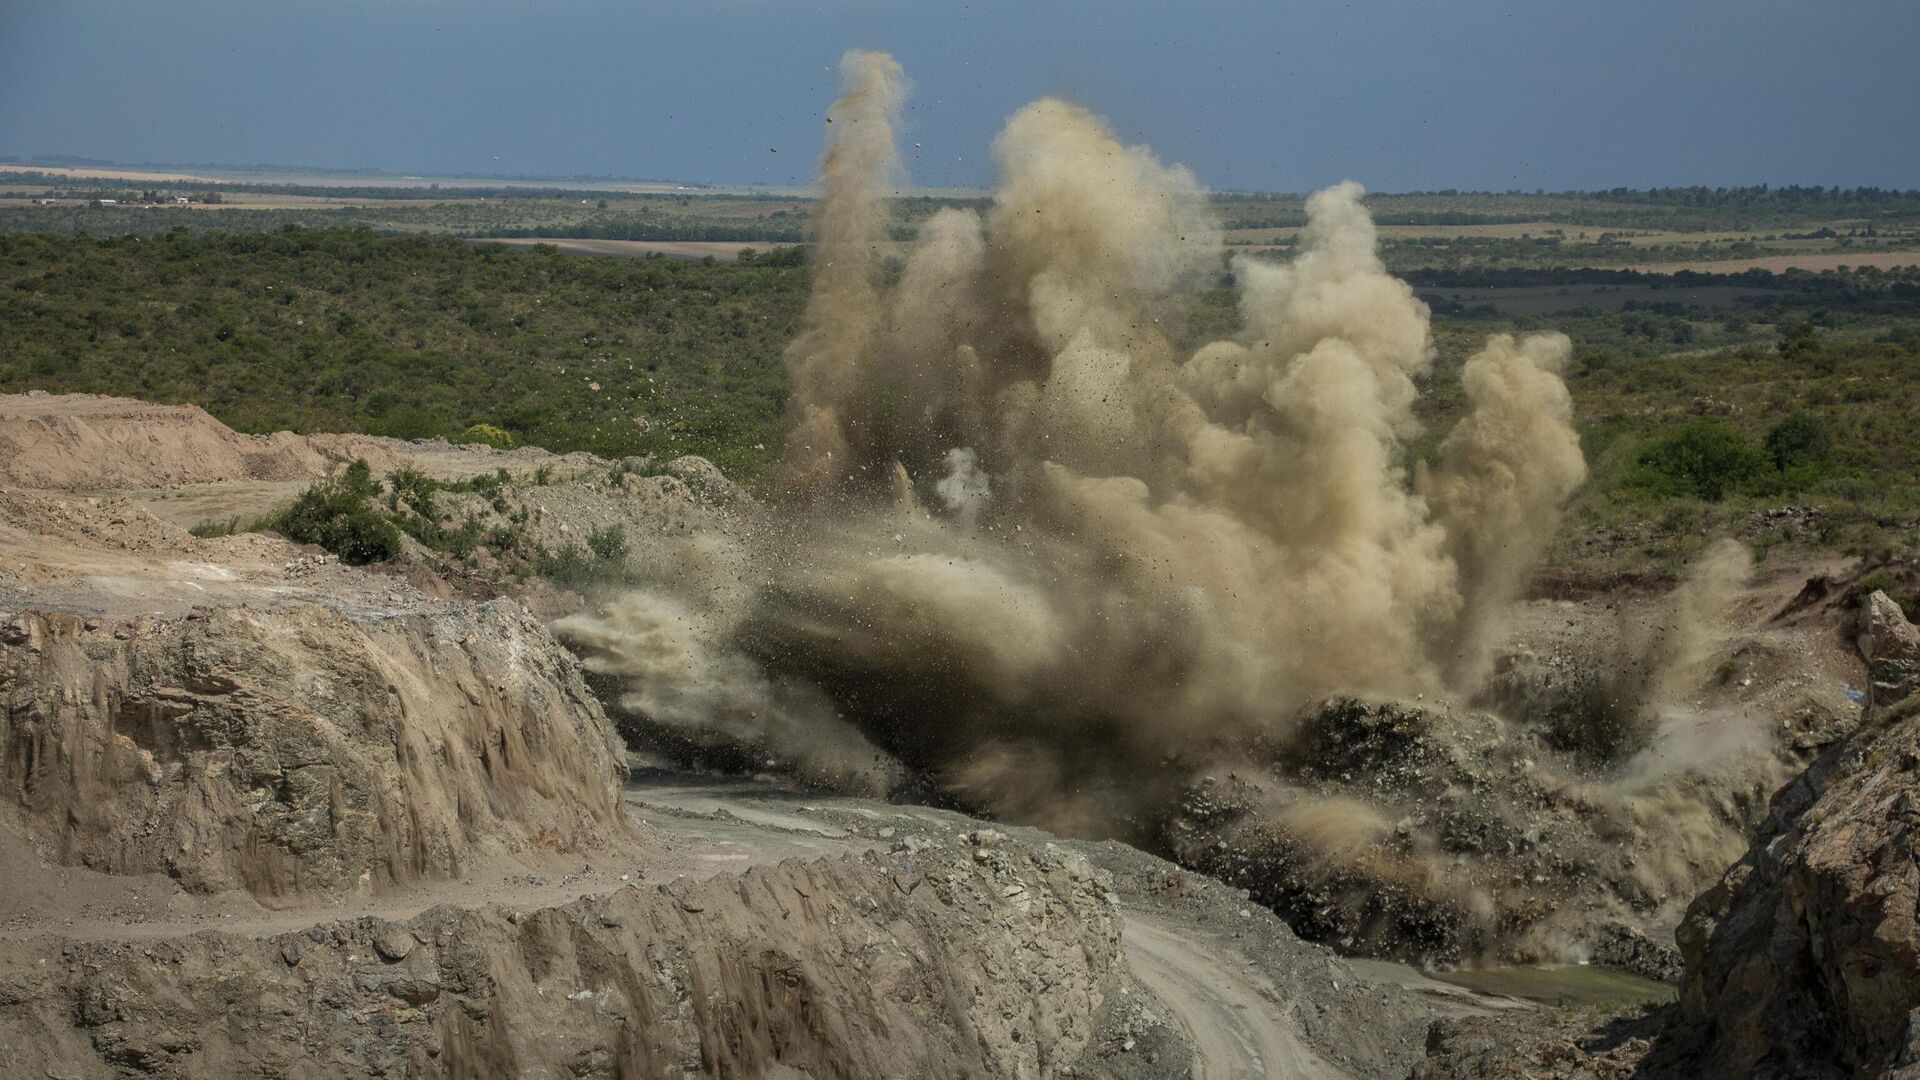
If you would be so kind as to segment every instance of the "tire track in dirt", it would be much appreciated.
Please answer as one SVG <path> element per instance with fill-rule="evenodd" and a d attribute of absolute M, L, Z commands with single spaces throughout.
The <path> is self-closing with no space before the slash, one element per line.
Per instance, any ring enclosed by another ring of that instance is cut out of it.
<path fill-rule="evenodd" d="M 1269 1077 L 1340 1078 L 1348 1076 L 1309 1050 L 1283 1015 L 1272 987 L 1197 937 L 1131 913 L 1124 920 L 1124 945 L 1130 970 L 1174 1016 L 1191 1040 L 1195 1051 L 1195 1080 L 1256 1080 Z"/>

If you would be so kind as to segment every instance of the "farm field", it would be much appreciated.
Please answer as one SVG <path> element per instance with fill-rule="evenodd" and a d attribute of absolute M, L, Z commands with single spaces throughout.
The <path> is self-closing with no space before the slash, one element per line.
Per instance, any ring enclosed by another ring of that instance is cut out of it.
<path fill-rule="evenodd" d="M 0 164 L 0 231 L 97 235 L 150 234 L 176 228 L 246 232 L 361 226 L 388 233 L 437 233 L 477 239 L 571 241 L 562 250 L 608 254 L 657 252 L 678 257 L 725 258 L 740 247 L 804 244 L 811 189 L 723 188 L 606 180 L 533 180 L 27 164 Z M 1644 267 L 1665 273 L 1903 266 L 1920 258 L 1920 199 L 1897 192 L 1786 188 L 1565 193 L 1378 193 L 1368 196 L 1389 268 L 1403 272 L 1431 269 Z M 1219 193 L 1211 198 L 1231 252 L 1282 256 L 1294 249 L 1305 220 L 1304 196 Z M 897 199 L 891 240 L 908 243 L 926 219 L 943 207 L 989 208 L 980 191 L 926 188 Z"/>

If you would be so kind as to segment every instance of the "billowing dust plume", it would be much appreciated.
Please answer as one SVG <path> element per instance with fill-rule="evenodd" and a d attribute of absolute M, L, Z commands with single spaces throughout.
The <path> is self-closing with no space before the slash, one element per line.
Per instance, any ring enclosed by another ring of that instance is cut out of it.
<path fill-rule="evenodd" d="M 815 271 L 804 331 L 789 353 L 797 418 L 788 438 L 789 479 L 799 487 L 817 487 L 830 482 L 848 457 L 844 431 L 864 418 L 848 411 L 860 389 L 862 358 L 872 346 L 880 299 L 879 252 L 887 237 L 889 184 L 898 165 L 893 121 L 907 88 L 900 64 L 884 54 L 854 51 L 842 58 L 846 94 L 834 104 L 830 122 L 837 124 L 821 160 L 824 194 L 816 211 Z"/>
<path fill-rule="evenodd" d="M 761 729 L 771 744 L 818 725 L 839 745 L 845 720 L 955 793 L 1006 811 L 1108 832 L 1138 785 L 1196 748 L 1269 732 L 1306 703 L 1333 693 L 1463 695 L 1477 686 L 1501 615 L 1584 472 L 1561 370 L 1570 348 L 1560 334 L 1492 338 L 1462 373 L 1470 410 L 1416 480 L 1407 464 L 1417 386 L 1433 357 L 1426 306 L 1382 265 L 1360 186 L 1347 182 L 1311 197 L 1298 254 L 1287 264 L 1225 257 L 1219 230 L 1192 174 L 1118 140 L 1099 118 L 1067 101 L 1039 100 L 1013 115 L 993 147 L 1002 174 L 989 211 L 941 210 L 907 251 L 886 242 L 887 198 L 899 169 L 892 142 L 905 79 L 890 56 L 849 53 L 823 156 L 813 296 L 790 352 L 793 422 L 779 486 L 793 499 L 748 559 L 753 594 L 718 623 L 684 611 L 694 599 L 638 595 L 570 625 L 607 670 L 652 673 L 663 650 L 705 680 L 740 677 L 740 691 L 642 677 L 634 704 L 704 722 Z M 1241 333 L 1188 350 L 1174 344 L 1193 295 L 1230 278 L 1238 297 Z M 766 689 L 807 682 L 823 697 Z"/>
<path fill-rule="evenodd" d="M 1716 725 L 1709 746 L 1691 732 L 1700 716 L 1687 699 L 1687 687 L 1701 685 L 1703 664 L 1717 652 L 1728 632 L 1725 612 L 1751 576 L 1752 557 L 1741 544 L 1727 539 L 1709 547 L 1689 568 L 1682 582 L 1656 606 L 1619 611 L 1605 633 L 1589 645 L 1592 655 L 1580 668 L 1541 679 L 1541 673 L 1516 665 L 1495 678 L 1489 699 L 1501 713 L 1528 717 L 1551 744 L 1596 765 L 1624 766 L 1627 773 L 1666 774 L 1704 760 L 1721 760 L 1740 743 L 1762 743 L 1765 735 L 1746 725 Z"/>
<path fill-rule="evenodd" d="M 1014 114 L 993 146 L 1001 177 L 987 209 L 941 209 L 907 246 L 887 239 L 901 70 L 884 54 L 850 53 L 829 126 L 805 328 L 789 349 L 793 418 L 769 514 L 745 536 L 708 538 L 671 577 L 563 624 L 597 670 L 629 679 L 626 708 L 661 726 L 735 740 L 807 779 L 870 793 L 909 783 L 977 809 L 1088 836 L 1125 836 L 1247 884 L 1306 931 L 1349 944 L 1384 941 L 1458 957 L 1567 905 L 1555 889 L 1636 889 L 1634 911 L 1654 911 L 1711 857 L 1687 852 L 1672 879 L 1635 882 L 1628 836 L 1661 829 L 1660 813 L 1702 817 L 1701 801 L 1638 761 L 1615 782 L 1588 782 L 1646 749 L 1716 606 L 1734 575 L 1709 568 L 1675 598 L 1664 638 L 1623 645 L 1624 672 L 1600 695 L 1620 712 L 1592 757 L 1550 743 L 1526 708 L 1501 716 L 1469 705 L 1498 701 L 1494 658 L 1519 591 L 1585 473 L 1562 372 L 1570 347 L 1562 335 L 1494 336 L 1460 371 L 1467 410 L 1429 461 L 1413 461 L 1414 405 L 1434 356 L 1426 306 L 1384 268 L 1358 184 L 1316 193 L 1291 260 L 1228 259 L 1195 177 L 1117 139 L 1100 119 L 1067 101 L 1040 100 Z M 1222 340 L 1191 342 L 1185 323 L 1201 291 L 1228 285 L 1237 297 L 1239 332 Z"/>

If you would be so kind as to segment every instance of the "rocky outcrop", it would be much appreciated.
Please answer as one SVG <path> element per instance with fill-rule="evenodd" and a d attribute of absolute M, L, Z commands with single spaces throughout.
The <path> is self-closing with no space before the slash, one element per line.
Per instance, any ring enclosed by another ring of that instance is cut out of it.
<path fill-rule="evenodd" d="M 1920 823 L 1920 700 L 1912 697 L 1920 654 L 1920 634 L 1882 592 L 1863 602 L 1860 642 L 1873 681 L 1868 715 L 1852 738 L 1830 750 L 1776 796 L 1769 816 L 1747 854 L 1691 906 L 1679 936 L 1688 971 L 1680 1027 L 1673 1037 L 1689 1052 L 1698 1076 L 1920 1075 L 1920 865 L 1915 864 Z"/>
<path fill-rule="evenodd" d="M 1304 937 L 1353 952 L 1430 963 L 1492 958 L 1514 963 L 1598 958 L 1656 978 L 1673 975 L 1673 956 L 1657 933 L 1678 919 L 1684 902 L 1742 851 L 1744 828 L 1760 814 L 1775 766 L 1761 754 L 1729 761 L 1712 774 L 1685 770 L 1650 779 L 1633 772 L 1598 780 L 1530 732 L 1488 712 L 1449 705 L 1341 698 L 1311 708 L 1259 750 L 1268 770 L 1216 770 L 1190 784 L 1163 825 L 1161 842 L 1176 861 L 1248 890 Z"/>
<path fill-rule="evenodd" d="M 1900 606 L 1883 592 L 1875 590 L 1862 600 L 1859 648 L 1868 665 L 1868 711 L 1891 707 L 1911 696 L 1920 681 L 1920 632 L 1906 618 Z"/>
<path fill-rule="evenodd" d="M 1105 876 L 1076 855 L 998 848 L 985 860 L 912 850 L 779 866 L 701 883 L 682 880 L 535 911 L 438 908 L 398 924 L 367 918 L 254 940 L 212 933 L 148 943 L 41 942 L 45 965 L 16 964 L 0 987 L 0 1044 L 8 1047 L 7 1075 L 265 1078 L 270 1077 L 1033 1077 L 1062 1075 L 1086 1049 L 1122 962 L 1116 903 Z"/>
<path fill-rule="evenodd" d="M 500 601 L 405 612 L 346 612 L 308 603 L 265 611 L 239 606 L 196 611 L 186 618 L 119 622 L 31 609 L 0 624 L 0 804 L 12 804 L 52 860 L 112 873 L 163 872 L 197 893 L 241 888 L 264 900 L 298 893 L 366 891 L 413 879 L 456 876 L 475 855 L 531 847 L 562 851 L 628 834 L 618 803 L 624 750 L 572 659 L 517 603 Z"/>

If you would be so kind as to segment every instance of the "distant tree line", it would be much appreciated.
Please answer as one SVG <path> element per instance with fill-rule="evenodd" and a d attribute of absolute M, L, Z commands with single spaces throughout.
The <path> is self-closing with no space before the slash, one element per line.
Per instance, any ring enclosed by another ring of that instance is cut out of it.
<path fill-rule="evenodd" d="M 729 224 L 693 221 L 685 222 L 662 222 L 619 220 L 607 220 L 528 227 L 514 227 L 472 231 L 469 237 L 504 238 L 600 239 L 636 241 L 680 241 L 798 243 L 805 239 L 804 229 L 798 224 L 787 225 L 764 223 Z"/>

